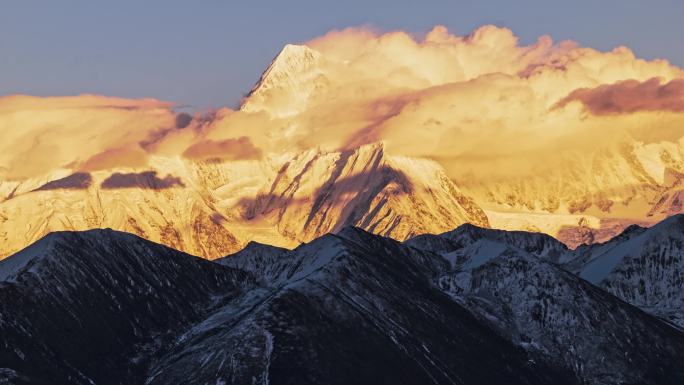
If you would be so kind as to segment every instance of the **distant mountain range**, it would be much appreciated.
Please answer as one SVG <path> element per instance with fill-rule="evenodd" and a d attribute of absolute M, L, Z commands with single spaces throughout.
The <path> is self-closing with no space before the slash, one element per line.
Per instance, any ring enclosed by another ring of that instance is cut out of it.
<path fill-rule="evenodd" d="M 191 253 L 210 258 L 216 258 L 238 250 L 251 240 L 291 247 L 348 226 L 356 226 L 401 240 L 423 233 L 445 231 L 465 222 L 488 227 L 488 218 L 479 206 L 460 191 L 435 161 L 388 156 L 380 143 L 342 152 L 307 151 L 277 158 L 219 163 L 160 158 L 154 159 L 155 171 L 126 170 L 112 174 L 110 170 L 51 177 L 45 180 L 29 180 L 16 184 L 0 207 L 0 258 L 14 252 L 52 231 L 77 230 L 106 227 L 128 232 Z"/>
<path fill-rule="evenodd" d="M 648 229 L 632 226 L 610 241 L 571 250 L 547 234 L 494 230 L 467 224 L 441 234 L 412 236 L 404 243 L 353 227 L 342 227 L 291 250 L 252 242 L 239 252 L 211 262 L 126 233 L 109 230 L 52 233 L 0 262 L 0 383 L 23 384 L 289 384 L 378 384 L 681 384 L 684 380 L 683 278 L 684 266 L 684 215 L 675 215 Z"/>

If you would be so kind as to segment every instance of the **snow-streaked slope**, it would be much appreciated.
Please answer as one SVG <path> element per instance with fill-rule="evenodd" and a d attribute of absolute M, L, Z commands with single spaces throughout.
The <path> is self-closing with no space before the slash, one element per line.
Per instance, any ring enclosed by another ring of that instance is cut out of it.
<path fill-rule="evenodd" d="M 648 229 L 632 227 L 623 234 L 608 242 L 580 248 L 576 251 L 577 257 L 566 265 L 568 269 L 575 272 L 581 277 L 601 287 L 628 302 L 678 325 L 684 327 L 684 215 L 679 214 L 671 217 Z"/>
<path fill-rule="evenodd" d="M 653 205 L 655 196 L 673 183 L 669 174 L 684 171 L 684 148 L 681 143 L 666 142 L 654 144 L 645 144 L 625 139 L 612 145 L 607 145 L 599 148 L 588 158 L 586 154 L 572 153 L 561 153 L 557 159 L 550 159 L 548 165 L 540 165 L 540 171 L 533 176 L 513 177 L 496 182 L 483 183 L 477 178 L 465 178 L 460 182 L 461 186 L 471 192 L 488 209 L 503 211 L 517 211 L 537 213 L 580 214 L 610 217 L 628 217 L 636 214 L 643 218 Z"/>
<path fill-rule="evenodd" d="M 274 280 L 281 272 L 280 267 L 284 265 L 285 261 L 290 261 L 287 255 L 290 250 L 284 248 L 276 247 L 255 242 L 249 242 L 245 248 L 233 254 L 213 261 L 219 264 L 243 270 L 252 273 L 264 284 L 268 284 Z"/>
<path fill-rule="evenodd" d="M 581 246 L 574 250 L 570 250 L 558 241 L 544 234 L 485 229 L 470 225 L 463 225 L 453 231 L 438 235 L 425 234 L 410 239 L 405 244 L 419 249 L 428 250 L 441 254 L 455 266 L 463 265 L 472 257 L 490 259 L 497 255 L 496 248 L 484 240 L 504 243 L 508 248 L 532 254 L 543 260 L 558 264 L 569 271 L 576 273 L 579 277 L 652 314 L 684 327 L 684 279 L 682 275 L 684 256 L 684 215 L 679 214 L 666 219 L 651 228 L 645 228 L 635 225 L 630 226 L 620 234 L 607 242 Z"/>
<path fill-rule="evenodd" d="M 51 231 L 76 230 L 107 227 L 136 234 L 147 239 L 189 252 L 209 257 L 222 255 L 242 245 L 236 236 L 226 225 L 226 221 L 208 191 L 195 183 L 184 164 L 179 161 L 159 165 L 155 176 L 148 171 L 127 169 L 114 171 L 103 171 L 90 174 L 91 182 L 86 188 L 48 188 L 25 192 L 0 203 L 0 238 L 2 242 L 1 257 L 23 248 Z M 103 187 L 104 181 L 116 172 L 125 175 L 136 175 L 137 180 L 133 185 L 116 188 Z"/>
<path fill-rule="evenodd" d="M 562 381 L 593 384 L 676 384 L 684 378 L 679 368 L 684 352 L 684 333 L 605 292 L 544 259 L 551 248 L 539 234 L 513 233 L 464 226 L 443 236 L 419 236 L 404 245 L 351 227 L 272 258 L 270 249 L 259 246 L 237 257 L 236 263 L 257 267 L 252 271 L 270 285 L 270 289 L 218 310 L 202 324 L 183 337 L 183 342 L 151 370 L 150 383 L 165 383 L 188 371 L 194 362 L 203 362 L 202 371 L 195 372 L 189 382 L 214 382 L 238 383 L 252 377 L 258 381 L 290 378 L 295 367 L 299 382 L 343 383 L 351 381 L 344 364 L 356 365 L 354 381 L 364 383 L 366 370 L 357 368 L 388 368 L 395 383 L 415 383 L 421 375 L 410 372 L 417 361 L 434 383 L 469 383 L 469 371 L 463 371 L 461 348 L 450 344 L 471 334 L 462 322 L 452 318 L 451 306 L 461 304 L 479 320 L 511 343 L 526 351 L 538 374 L 557 376 L 551 383 Z M 451 305 L 426 295 L 435 289 L 451 296 Z M 515 242 L 526 237 L 533 238 L 516 247 L 501 242 Z M 362 339 L 365 347 L 358 352 L 354 346 Z M 490 381 L 481 373 L 476 382 L 483 383 Z M 384 346 L 376 333 L 392 342 Z M 414 363 L 404 362 L 404 354 L 413 357 Z M 443 344 L 432 342 L 438 334 Z M 453 358 L 444 361 L 441 351 Z M 338 338 L 344 339 L 348 345 L 340 346 Z M 295 362 L 289 361 L 292 354 L 300 358 Z M 516 382 L 518 378 L 510 377 L 505 383 Z M 395 347 L 403 353 L 395 357 Z M 402 363 L 398 368 L 387 362 Z M 451 325 L 442 330 L 443 321 Z M 476 365 L 486 365 L 488 358 Z M 435 300 L 442 304 L 435 309 Z M 459 338 L 451 336 L 458 330 Z M 479 348 L 489 343 L 479 342 Z"/>
<path fill-rule="evenodd" d="M 307 241 L 326 233 L 338 231 L 347 226 L 357 226 L 375 233 L 402 240 L 420 233 L 444 231 L 462 223 L 469 222 L 487 226 L 486 216 L 476 204 L 460 192 L 435 162 L 388 156 L 381 142 L 342 152 L 308 151 L 286 163 L 270 187 L 261 192 L 251 208 L 251 218 L 271 218 L 278 228 L 280 233 L 300 241 Z"/>
<path fill-rule="evenodd" d="M 668 325 L 659 322 L 649 316 L 553 265 L 514 248 L 498 254 L 492 254 L 486 263 L 479 265 L 465 264 L 462 270 L 446 274 L 439 279 L 445 290 L 508 338 L 528 351 L 563 363 L 564 367 L 574 371 L 577 377 L 588 383 L 613 384 L 650 382 L 655 383 L 673 383 L 678 366 L 676 357 L 680 354 L 681 335 Z M 671 357 L 661 359 L 660 353 Z M 670 345 L 674 340 L 676 346 Z"/>
<path fill-rule="evenodd" d="M 345 229 L 338 235 L 327 235 L 287 253 L 282 271 L 272 282 L 272 290 L 257 297 L 245 297 L 244 302 L 229 304 L 208 318 L 223 321 L 207 323 L 185 336 L 182 342 L 152 368 L 148 382 L 152 384 L 169 384 L 182 377 L 186 383 L 227 383 L 374 384 L 381 381 L 394 384 L 424 384 L 575 383 L 563 372 L 552 369 L 544 363 L 529 362 L 525 354 L 480 325 L 467 311 L 444 295 L 426 279 L 427 268 L 415 251 L 388 239 L 373 236 L 356 229 Z"/>
<path fill-rule="evenodd" d="M 461 250 L 483 240 L 504 244 L 509 247 L 518 249 L 553 262 L 562 262 L 574 257 L 571 251 L 563 244 L 547 234 L 519 231 L 511 231 L 488 229 L 470 224 L 464 224 L 453 230 L 437 235 L 430 234 L 420 235 L 410 239 L 405 243 L 410 246 L 443 254 Z"/>
<path fill-rule="evenodd" d="M 281 51 L 274 59 L 242 103 L 240 110 L 247 112 L 266 112 L 275 117 L 285 117 L 296 114 L 305 110 L 310 99 L 315 97 L 318 89 L 325 87 L 328 81 L 320 65 L 323 59 L 318 52 L 305 46 L 288 44 Z"/>
<path fill-rule="evenodd" d="M 215 262 L 201 260 L 130 235 L 108 230 L 56 233 L 0 264 L 5 280 L 0 283 L 0 348 L 1 363 L 0 380 L 47 384 L 75 383 L 130 384 L 241 384 L 246 383 L 375 384 L 380 377 L 392 383 L 483 384 L 517 383 L 526 384 L 678 384 L 684 381 L 684 333 L 557 266 L 547 254 L 558 249 L 551 238 L 538 234 L 502 232 L 466 225 L 442 235 L 424 235 L 402 243 L 355 228 L 346 228 L 290 250 L 252 243 L 245 250 Z M 647 231 L 634 227 L 623 238 L 634 239 Z M 221 264 L 245 268 L 247 273 Z"/>
<path fill-rule="evenodd" d="M 0 261 L 0 281 L 9 281 L 15 279 L 16 275 L 20 273 L 30 265 L 34 263 L 39 259 L 45 257 L 45 254 L 48 253 L 53 241 L 60 236 L 58 233 L 51 233 L 17 253 L 11 257 Z"/>
<path fill-rule="evenodd" d="M 440 236 L 420 236 L 405 243 L 423 250 L 436 252 L 449 262 L 452 268 L 435 273 L 435 279 L 443 290 L 508 339 L 539 358 L 554 361 L 574 372 L 579 381 L 592 384 L 651 383 L 676 383 L 674 373 L 682 374 L 677 363 L 680 348 L 669 345 L 673 341 L 681 342 L 682 334 L 675 329 L 562 269 L 547 257 L 548 247 L 531 248 L 532 253 L 524 251 L 525 245 L 536 244 L 531 239 L 539 238 L 537 234 L 515 233 L 503 236 L 506 232 L 463 226 L 453 232 Z M 516 247 L 516 241 L 527 236 L 531 238 Z M 668 355 L 669 359 L 662 359 L 660 353 Z M 445 238 L 446 243 L 438 241 Z"/>

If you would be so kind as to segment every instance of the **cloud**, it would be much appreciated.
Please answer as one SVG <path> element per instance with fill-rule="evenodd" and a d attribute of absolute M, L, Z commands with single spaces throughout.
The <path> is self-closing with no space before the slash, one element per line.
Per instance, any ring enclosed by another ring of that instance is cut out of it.
<path fill-rule="evenodd" d="M 66 177 L 51 181 L 45 184 L 34 190 L 35 191 L 60 190 L 60 189 L 73 190 L 87 189 L 92 183 L 92 176 L 88 173 L 82 172 L 78 172 L 70 175 Z"/>
<path fill-rule="evenodd" d="M 422 38 L 400 31 L 381 33 L 369 28 L 352 28 L 332 32 L 305 43 L 307 49 L 289 49 L 279 56 L 262 79 L 262 88 L 252 92 L 245 102 L 248 108 L 224 117 L 212 125 L 212 136 L 243 135 L 247 132 L 255 145 L 269 153 L 284 147 L 298 149 L 317 147 L 336 150 L 382 140 L 390 154 L 426 157 L 438 160 L 455 179 L 471 173 L 485 179 L 544 172 L 541 168 L 550 167 L 559 152 L 595 152 L 598 143 L 615 143 L 628 137 L 644 140 L 658 140 L 651 128 L 657 125 L 660 139 L 679 139 L 684 118 L 671 113 L 648 118 L 615 117 L 613 121 L 587 115 L 582 109 L 569 105 L 565 108 L 553 108 L 577 88 L 590 88 L 631 80 L 641 83 L 653 78 L 674 84 L 684 77 L 684 71 L 664 60 L 642 61 L 625 46 L 602 52 L 568 41 L 555 42 L 546 35 L 531 44 L 523 46 L 511 30 L 490 25 L 479 28 L 466 36 L 453 35 L 444 26 L 437 26 Z M 669 87 L 667 92 L 675 93 L 676 87 Z"/>
<path fill-rule="evenodd" d="M 611 84 L 602 85 L 594 88 L 583 88 L 575 90 L 557 104 L 558 107 L 562 107 L 574 101 L 579 101 L 592 113 L 596 115 L 607 115 L 632 113 L 642 111 L 655 111 L 684 112 L 684 79 L 674 79 L 662 85 L 660 78 L 652 78 L 642 82 L 635 80 L 626 80 Z"/>
<path fill-rule="evenodd" d="M 35 97 L 19 95 L 0 98 L 0 171 L 0 179 L 20 179 L 44 175 L 53 170 L 63 168 L 76 168 L 85 162 L 91 164 L 102 163 L 105 157 L 110 164 L 117 164 L 113 159 L 117 154 L 122 156 L 119 163 L 131 163 L 125 158 L 134 153 L 139 141 L 144 139 L 152 129 L 174 126 L 176 115 L 170 110 L 171 104 L 151 99 L 139 99 L 135 100 L 88 95 L 68 97 Z M 102 167 L 89 165 L 86 169 Z M 139 153 L 135 158 L 140 159 Z"/>
<path fill-rule="evenodd" d="M 148 154 L 140 149 L 136 148 L 113 148 L 94 155 L 81 164 L 80 169 L 86 171 L 94 171 L 108 169 L 118 167 L 141 167 L 146 165 L 148 160 Z"/>
<path fill-rule="evenodd" d="M 200 141 L 190 146 L 184 151 L 183 156 L 190 159 L 201 160 L 208 160 L 212 159 L 223 160 L 241 160 L 260 159 L 262 156 L 262 152 L 259 148 L 255 147 L 250 138 L 244 136 L 237 138 L 231 138 L 217 141 L 209 139 Z"/>
<path fill-rule="evenodd" d="M 112 189 L 135 188 L 161 190 L 176 187 L 183 187 L 185 186 L 179 177 L 168 175 L 163 178 L 159 178 L 156 171 L 144 171 L 146 172 L 134 173 L 114 173 L 102 182 L 101 187 L 104 189 Z"/>
<path fill-rule="evenodd" d="M 92 108 L 105 109 L 140 110 L 165 109 L 173 107 L 174 103 L 156 100 L 151 98 L 135 99 L 130 99 L 88 94 L 83 94 L 76 96 L 38 97 L 27 95 L 12 95 L 0 97 L 0 111 L 13 110 L 25 110 L 29 109 L 38 110 L 45 108 L 53 109 L 72 110 L 88 109 Z"/>
<path fill-rule="evenodd" d="M 149 99 L 132 100 L 88 95 L 59 98 L 37 98 L 24 96 L 0 97 L 0 180 L 44 176 L 49 171 L 66 168 L 74 172 L 126 167 L 145 168 L 155 155 L 203 160 L 261 159 L 267 155 L 313 148 L 338 150 L 382 140 L 390 154 L 433 158 L 445 166 L 449 175 L 457 179 L 470 174 L 486 179 L 544 173 L 564 152 L 587 153 L 596 150 L 598 143 L 613 143 L 628 137 L 648 142 L 681 139 L 684 118 L 679 105 L 684 71 L 664 60 L 641 60 L 626 46 L 603 52 L 568 41 L 555 42 L 546 35 L 529 44 L 522 44 L 510 29 L 487 25 L 461 37 L 438 25 L 420 38 L 402 31 L 381 32 L 367 27 L 331 31 L 300 46 L 290 46 L 281 53 L 237 111 L 226 108 L 192 116 L 172 111 L 173 104 Z M 625 112 L 658 110 L 659 114 L 630 114 Z"/>
<path fill-rule="evenodd" d="M 185 128 L 191 123 L 192 119 L 193 119 L 191 115 L 187 113 L 179 113 L 176 117 L 175 123 L 175 127 L 179 129 L 181 129 Z"/>

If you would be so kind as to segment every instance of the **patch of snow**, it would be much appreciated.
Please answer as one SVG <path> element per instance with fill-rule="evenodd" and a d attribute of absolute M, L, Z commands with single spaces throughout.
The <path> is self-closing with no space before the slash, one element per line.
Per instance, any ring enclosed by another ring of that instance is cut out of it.
<path fill-rule="evenodd" d="M 627 256 L 632 252 L 639 249 L 645 241 L 646 235 L 645 233 L 620 244 L 604 253 L 597 256 L 587 263 L 579 273 L 580 277 L 594 284 L 596 284 L 607 277 L 616 266 Z"/>
<path fill-rule="evenodd" d="M 274 340 L 273 335 L 268 331 L 264 329 L 265 345 L 265 352 L 266 364 L 264 368 L 264 372 L 262 378 L 262 385 L 269 385 L 270 381 L 269 374 L 270 365 L 272 352 L 273 352 Z"/>
<path fill-rule="evenodd" d="M 468 258 L 467 262 L 461 267 L 465 270 L 474 269 L 499 256 L 503 252 L 507 249 L 506 245 L 499 242 L 495 242 L 487 239 L 480 239 L 470 246 L 464 252 L 465 257 Z"/>

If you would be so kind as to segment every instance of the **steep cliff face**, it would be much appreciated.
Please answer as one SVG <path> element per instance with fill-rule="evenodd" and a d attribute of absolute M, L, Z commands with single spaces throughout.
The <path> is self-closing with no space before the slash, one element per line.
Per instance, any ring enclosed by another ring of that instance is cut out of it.
<path fill-rule="evenodd" d="M 0 204 L 0 238 L 3 242 L 0 257 L 6 256 L 52 231 L 71 230 L 83 230 L 108 227 L 136 234 L 147 239 L 162 243 L 174 248 L 210 257 L 222 255 L 231 250 L 241 247 L 242 243 L 226 225 L 226 221 L 208 190 L 194 183 L 193 179 L 182 164 L 170 162 L 159 167 L 159 171 L 141 170 L 128 170 L 104 171 L 86 174 L 87 182 L 76 186 L 72 185 L 73 175 L 53 180 L 25 192 L 18 192 Z"/>
<path fill-rule="evenodd" d="M 282 234 L 301 241 L 306 241 L 329 232 L 335 232 L 347 226 L 357 226 L 379 234 L 402 240 L 417 234 L 443 231 L 453 227 L 455 223 L 471 222 L 484 226 L 488 225 L 486 215 L 475 203 L 460 192 L 435 162 L 387 156 L 383 144 L 374 144 L 343 152 L 323 153 L 316 151 L 309 151 L 293 159 L 284 165 L 269 188 L 261 192 L 251 207 L 249 218 L 270 218 Z"/>

